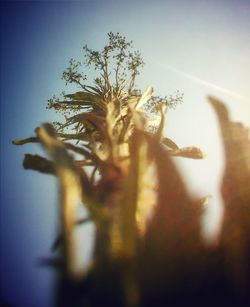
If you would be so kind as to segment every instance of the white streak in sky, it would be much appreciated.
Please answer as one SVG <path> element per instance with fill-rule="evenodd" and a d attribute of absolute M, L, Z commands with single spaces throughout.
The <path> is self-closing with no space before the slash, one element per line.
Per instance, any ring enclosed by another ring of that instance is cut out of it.
<path fill-rule="evenodd" d="M 197 77 L 182 71 L 172 67 L 168 65 L 164 65 L 167 69 L 183 76 L 189 79 L 198 83 L 215 89 L 223 93 L 235 98 L 246 101 L 246 98 L 239 94 L 228 89 L 224 88 L 212 83 L 201 79 Z"/>

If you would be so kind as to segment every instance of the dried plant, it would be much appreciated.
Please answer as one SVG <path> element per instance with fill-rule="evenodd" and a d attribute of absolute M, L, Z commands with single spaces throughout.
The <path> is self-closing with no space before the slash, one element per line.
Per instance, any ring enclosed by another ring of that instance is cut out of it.
<path fill-rule="evenodd" d="M 87 76 L 80 71 L 82 63 L 71 60 L 70 65 L 63 74 L 64 80 L 77 86 L 79 90 L 72 94 L 64 94 L 62 99 L 52 98 L 47 105 L 66 116 L 63 123 L 46 124 L 36 129 L 36 136 L 13 142 L 17 145 L 33 142 L 41 143 L 50 156 L 51 160 L 35 155 L 26 154 L 23 164 L 25 168 L 56 175 L 60 184 L 61 233 L 54 245 L 55 249 L 61 247 L 61 280 L 57 306 L 164 306 L 185 300 L 200 303 L 198 293 L 208 294 L 202 290 L 208 279 L 211 290 L 221 260 L 220 272 L 225 280 L 224 271 L 224 254 L 229 253 L 228 264 L 233 273 L 239 276 L 240 290 L 244 288 L 249 277 L 246 255 L 249 255 L 249 192 L 245 187 L 245 182 L 249 182 L 249 169 L 243 167 L 244 159 L 236 162 L 235 157 L 242 149 L 242 155 L 248 152 L 246 148 L 232 150 L 231 145 L 234 128 L 243 139 L 236 142 L 249 147 L 246 131 L 241 127 L 236 128 L 226 117 L 226 110 L 222 103 L 210 98 L 212 104 L 218 114 L 228 154 L 229 166 L 233 159 L 233 165 L 225 176 L 223 191 L 226 203 L 230 200 L 233 208 L 242 196 L 238 209 L 244 217 L 244 224 L 241 228 L 243 220 L 237 220 L 236 225 L 225 218 L 225 226 L 220 247 L 213 252 L 205 246 L 200 236 L 200 223 L 201 207 L 189 197 L 181 178 L 170 157 L 175 156 L 197 159 L 205 157 L 202 151 L 195 147 L 179 148 L 174 141 L 163 135 L 166 110 L 182 101 L 182 95 L 178 92 L 173 96 L 161 98 L 153 95 L 153 89 L 150 85 L 143 93 L 135 88 L 136 78 L 143 63 L 140 53 L 132 51 L 132 42 L 128 42 L 118 33 L 108 33 L 108 44 L 99 52 L 85 46 L 85 67 L 94 67 L 98 74 L 92 85 L 87 85 Z M 73 231 L 78 223 L 92 221 L 96 228 L 95 246 L 93 263 L 83 275 L 77 271 L 74 261 L 77 249 Z M 77 207 L 83 205 L 90 216 L 80 222 L 75 218 Z M 235 231 L 235 236 L 240 235 L 237 247 L 231 242 L 227 231 Z M 238 257 L 246 261 L 240 265 L 234 265 L 232 260 Z M 237 189 L 237 201 L 233 189 L 226 190 L 231 181 Z M 243 174 L 238 172 L 238 167 L 242 164 Z M 243 202 L 246 209 L 244 216 L 242 206 Z M 242 228 L 242 235 L 236 231 Z M 213 253 L 214 262 L 209 259 Z M 178 291 L 184 295 L 180 299 Z M 226 135 L 229 128 L 231 135 Z"/>

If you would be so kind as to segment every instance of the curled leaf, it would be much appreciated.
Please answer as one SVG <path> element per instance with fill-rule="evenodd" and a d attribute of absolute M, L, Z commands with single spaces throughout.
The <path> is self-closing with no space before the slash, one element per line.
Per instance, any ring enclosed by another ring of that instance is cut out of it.
<path fill-rule="evenodd" d="M 36 137 L 29 137 L 29 138 L 18 140 L 14 140 L 13 139 L 12 144 L 17 145 L 23 145 L 29 143 L 36 143 L 38 142 L 38 138 Z"/>
<path fill-rule="evenodd" d="M 198 148 L 196 147 L 184 147 L 186 148 L 181 148 L 169 150 L 167 151 L 170 156 L 175 156 L 188 158 L 195 159 L 201 159 L 207 156 Z"/>

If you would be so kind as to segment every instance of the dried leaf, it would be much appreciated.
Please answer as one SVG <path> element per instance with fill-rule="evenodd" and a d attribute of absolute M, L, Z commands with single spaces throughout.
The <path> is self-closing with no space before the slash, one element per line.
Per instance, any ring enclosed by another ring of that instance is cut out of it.
<path fill-rule="evenodd" d="M 123 252 L 123 254 L 130 258 L 134 257 L 136 253 L 136 242 L 137 238 L 136 219 L 136 213 L 138 201 L 138 195 L 140 182 L 139 177 L 139 150 L 142 141 L 139 133 L 135 131 L 132 138 L 130 148 L 130 157 L 131 157 L 129 169 L 124 184 L 123 198 L 121 202 L 121 215 L 123 220 L 122 223 Z"/>
<path fill-rule="evenodd" d="M 83 141 L 88 142 L 91 140 L 89 133 L 83 132 L 79 133 L 73 134 L 60 133 L 57 133 L 57 137 L 64 138 L 62 139 L 69 140 L 79 140 Z"/>
<path fill-rule="evenodd" d="M 92 101 L 96 100 L 101 99 L 100 96 L 93 94 L 89 93 L 89 92 L 80 91 L 72 94 L 66 94 L 65 97 L 71 99 L 81 101 Z"/>
<path fill-rule="evenodd" d="M 142 109 L 141 108 L 144 104 L 148 102 L 148 101 L 151 97 L 153 93 L 153 88 L 152 86 L 148 86 L 146 90 L 142 95 L 139 101 L 136 106 L 136 110 Z"/>
<path fill-rule="evenodd" d="M 84 112 L 73 116 L 69 118 L 67 118 L 67 122 L 63 125 L 62 124 L 61 128 L 64 128 L 71 125 L 79 122 L 84 124 L 86 128 L 90 127 L 90 128 L 94 127 L 98 128 L 102 128 L 103 124 L 103 123 L 105 119 L 102 115 L 103 115 L 103 113 L 91 112 Z"/>
<path fill-rule="evenodd" d="M 179 149 L 179 148 L 176 143 L 171 140 L 170 138 L 165 137 L 162 139 L 162 143 L 167 146 L 171 148 L 172 149 Z"/>
<path fill-rule="evenodd" d="M 56 172 L 59 179 L 60 189 L 60 196 L 62 225 L 63 241 L 63 255 L 65 274 L 69 276 L 69 278 L 76 278 L 78 274 L 75 263 L 75 241 L 73 233 L 73 230 L 75 222 L 75 216 L 76 210 L 81 202 L 82 194 L 82 190 L 80 177 L 77 171 L 71 156 L 67 152 L 62 142 L 56 139 L 56 134 L 52 125 L 46 124 L 37 129 L 37 135 L 43 145 L 50 155 L 55 164 Z"/>
<path fill-rule="evenodd" d="M 189 197 L 183 182 L 179 174 L 167 152 L 155 138 L 149 135 L 145 135 L 148 145 L 150 158 L 155 161 L 158 186 L 157 194 L 156 205 L 152 219 L 148 226 L 145 238 L 145 246 L 144 253 L 141 255 L 143 263 L 143 283 L 148 290 L 152 293 L 156 293 L 160 295 L 166 295 L 165 292 L 174 289 L 179 290 L 179 286 L 183 277 L 192 276 L 194 283 L 196 277 L 199 273 L 200 267 L 202 244 L 200 233 L 200 213 L 195 203 Z"/>
<path fill-rule="evenodd" d="M 196 147 L 184 147 L 186 148 L 181 148 L 169 150 L 167 151 L 170 156 L 175 156 L 188 158 L 195 159 L 201 159 L 207 156 L 198 148 Z"/>
<path fill-rule="evenodd" d="M 36 137 L 29 137 L 29 138 L 18 140 L 14 140 L 13 139 L 12 144 L 17 145 L 23 145 L 29 143 L 36 143 L 38 142 L 38 138 Z"/>
<path fill-rule="evenodd" d="M 155 219 L 156 227 L 160 227 L 160 223 L 162 222 L 162 227 L 168 230 L 168 227 L 172 228 L 171 233 L 164 233 L 168 236 L 172 234 L 173 236 L 176 230 L 176 235 L 185 235 L 189 236 L 191 234 L 183 232 L 183 228 L 191 226 L 198 231 L 196 235 L 199 233 L 198 218 L 195 213 L 192 218 L 192 214 L 196 212 L 196 206 L 189 197 L 183 182 L 178 172 L 170 158 L 168 152 L 159 143 L 155 138 L 149 135 L 145 135 L 149 146 L 149 156 L 155 161 L 158 180 L 158 196 L 157 207 L 155 215 Z M 182 224 L 185 220 L 186 224 Z M 195 222 L 192 226 L 192 221 Z M 169 221 L 169 224 L 166 222 Z"/>
<path fill-rule="evenodd" d="M 225 253 L 226 265 L 230 278 L 235 286 L 245 295 L 249 294 L 250 274 L 249 261 L 250 247 L 250 168 L 250 141 L 248 131 L 242 124 L 232 122 L 229 117 L 227 109 L 221 101 L 212 97 L 208 97 L 209 101 L 213 107 L 219 120 L 220 127 L 224 146 L 226 164 L 221 187 L 225 210 L 221 234 L 221 246 Z"/>
<path fill-rule="evenodd" d="M 23 165 L 24 169 L 36 170 L 37 171 L 48 174 L 55 174 L 55 166 L 53 162 L 48 160 L 45 158 L 38 155 L 27 154 L 26 153 L 23 161 Z"/>

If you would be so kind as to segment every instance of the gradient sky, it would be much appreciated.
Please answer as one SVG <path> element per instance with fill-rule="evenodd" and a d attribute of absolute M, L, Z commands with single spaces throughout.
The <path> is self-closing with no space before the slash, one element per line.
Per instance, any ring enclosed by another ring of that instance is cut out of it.
<path fill-rule="evenodd" d="M 221 205 L 218 193 L 218 187 L 223 169 L 223 154 L 218 127 L 214 114 L 206 99 L 207 94 L 220 98 L 227 103 L 233 119 L 250 125 L 250 0 L 242 0 L 136 1 L 90 1 L 53 1 L 1 2 L 1 213 L 0 217 L 1 253 L 1 296 L 15 307 L 27 306 L 46 307 L 52 306 L 52 294 L 53 274 L 49 269 L 39 268 L 36 261 L 41 257 L 50 255 L 49 247 L 54 237 L 57 224 L 57 186 L 55 178 L 22 169 L 22 160 L 25 152 L 43 154 L 41 148 L 33 144 L 15 148 L 11 143 L 13 139 L 31 136 L 35 128 L 43 122 L 56 120 L 54 113 L 45 109 L 47 100 L 64 89 L 64 84 L 60 77 L 70 58 L 81 58 L 82 45 L 87 44 L 93 48 L 102 48 L 105 42 L 107 31 L 120 32 L 128 38 L 133 40 L 135 48 L 141 51 L 146 64 L 137 82 L 138 88 L 145 89 L 149 84 L 153 85 L 156 94 L 164 95 L 179 90 L 184 93 L 184 103 L 178 107 L 176 111 L 170 111 L 167 118 L 166 135 L 174 139 L 179 146 L 195 145 L 203 149 L 209 156 L 202 161 L 178 160 L 178 166 L 184 174 L 190 193 L 197 196 L 212 194 L 211 203 L 207 215 L 204 232 L 211 236 L 216 230 Z"/>

